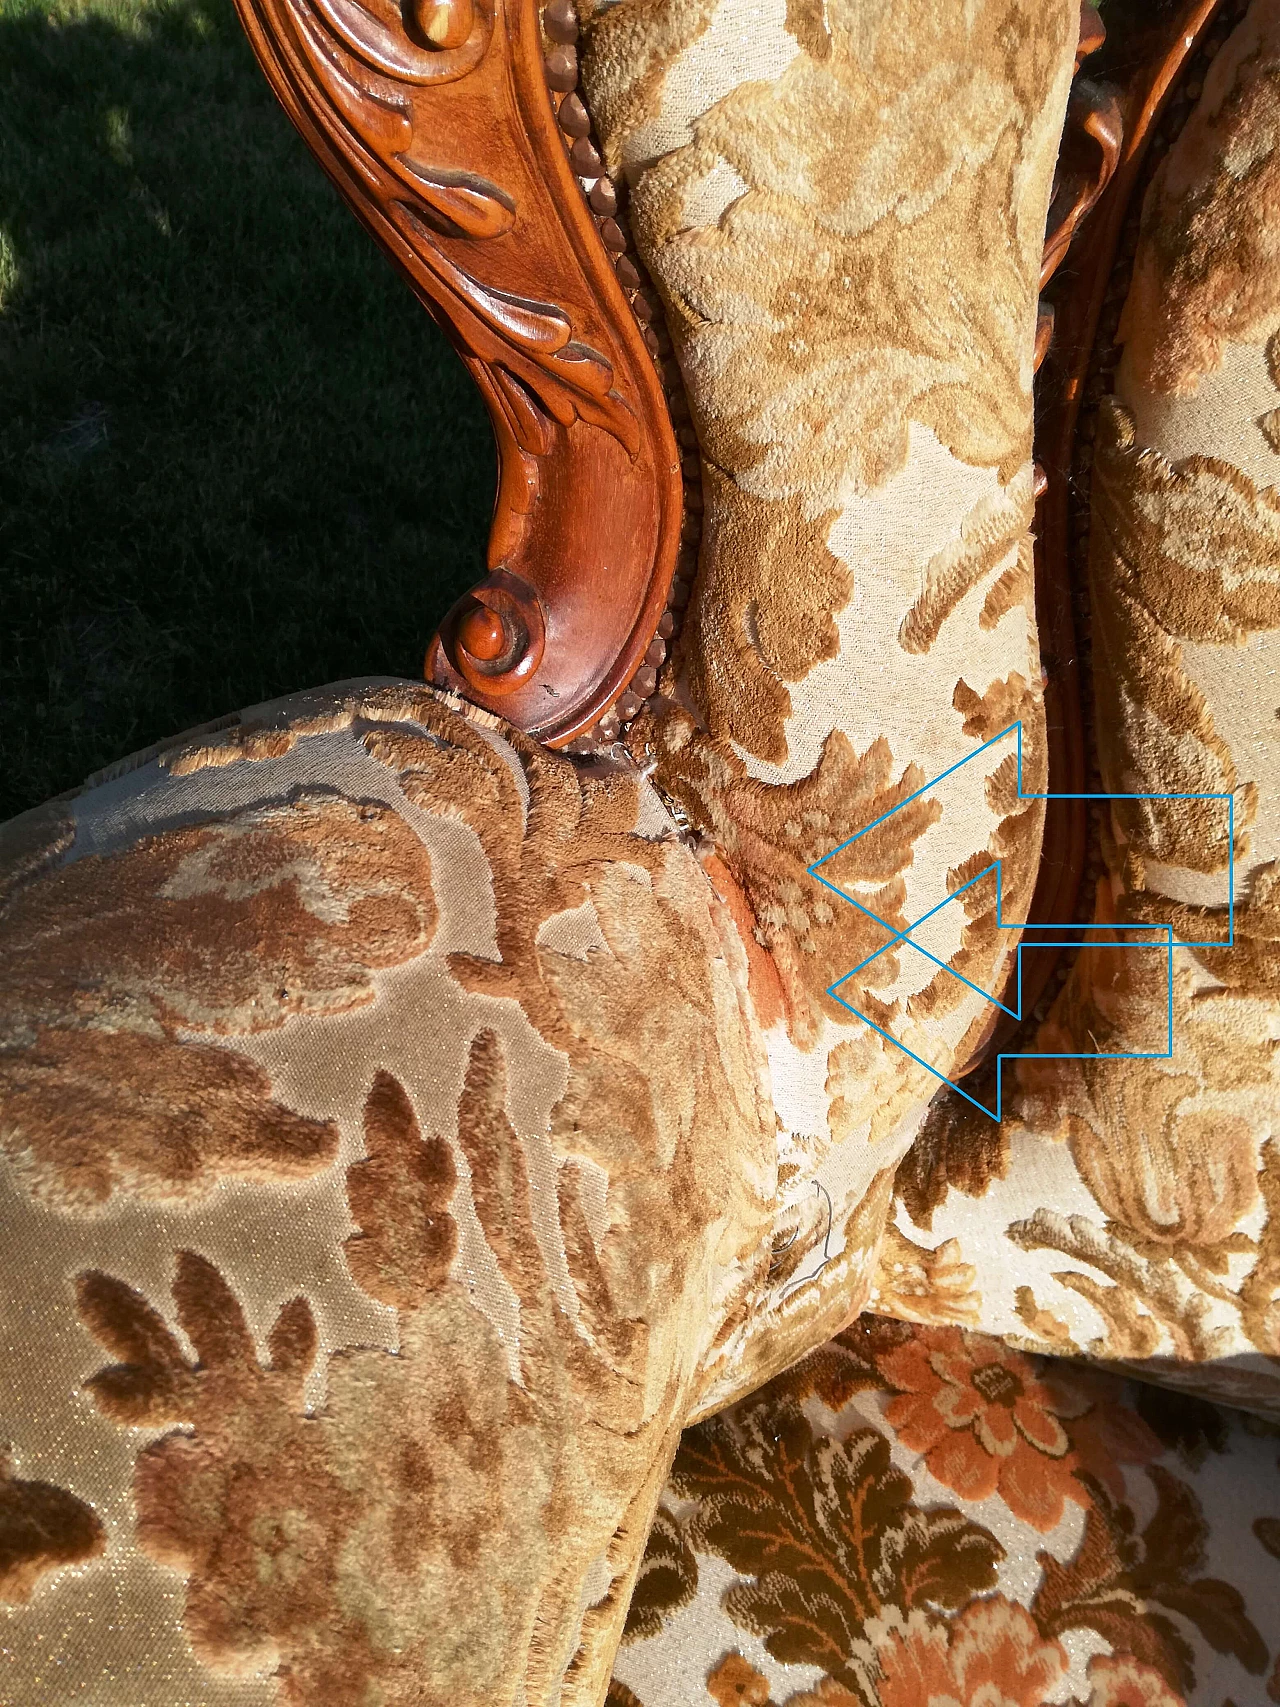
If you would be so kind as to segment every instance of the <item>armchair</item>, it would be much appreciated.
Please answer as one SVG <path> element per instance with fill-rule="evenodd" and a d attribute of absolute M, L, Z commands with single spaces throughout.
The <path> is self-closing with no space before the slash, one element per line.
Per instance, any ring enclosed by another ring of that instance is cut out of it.
<path fill-rule="evenodd" d="M 1091 1707 L 1280 1701 L 1280 1266 L 1273 985 L 1275 494 L 1280 7 L 1200 0 L 1102 26 L 1077 0 L 828 0 L 827 5 L 500 0 L 241 0 L 243 23 L 277 95 L 351 206 L 456 341 L 491 410 L 501 471 L 487 572 L 426 648 L 425 680 L 345 682 L 246 711 L 147 751 L 0 831 L 0 1217 L 8 1357 L 0 1405 L 0 1700 L 125 1707 L 594 1703 L 625 1707 L 892 1707 L 1088 1701 Z"/>

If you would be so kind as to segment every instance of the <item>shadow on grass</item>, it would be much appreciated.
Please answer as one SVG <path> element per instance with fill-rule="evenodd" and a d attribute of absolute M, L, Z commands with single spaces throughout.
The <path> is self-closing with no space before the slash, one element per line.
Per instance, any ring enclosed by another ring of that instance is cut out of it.
<path fill-rule="evenodd" d="M 193 723 L 288 690 L 364 673 L 418 674 L 424 641 L 449 602 L 480 573 L 495 483 L 494 450 L 483 408 L 459 360 L 344 207 L 270 95 L 227 0 L 81 0 L 61 6 L 6 0 L 0 16 L 0 820 L 78 781 L 88 770 Z"/>

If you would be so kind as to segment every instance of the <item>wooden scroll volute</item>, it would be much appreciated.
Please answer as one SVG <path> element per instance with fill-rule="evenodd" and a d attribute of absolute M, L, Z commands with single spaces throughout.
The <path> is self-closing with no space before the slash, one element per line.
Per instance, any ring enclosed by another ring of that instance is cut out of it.
<path fill-rule="evenodd" d="M 553 22 L 566 16 L 564 1 L 544 14 L 529 0 L 249 0 L 236 0 L 243 24 L 274 91 L 342 193 L 452 338 L 486 399 L 499 446 L 500 480 L 489 546 L 489 575 L 448 615 L 428 655 L 427 674 L 552 745 L 563 746 L 593 727 L 643 667 L 666 606 L 680 542 L 682 493 L 680 458 L 659 373 L 574 168 L 593 164 L 589 139 L 572 139 L 556 113 L 576 70 L 575 49 Z M 633 263 L 623 256 L 616 263 L 628 282 L 637 283 Z"/>

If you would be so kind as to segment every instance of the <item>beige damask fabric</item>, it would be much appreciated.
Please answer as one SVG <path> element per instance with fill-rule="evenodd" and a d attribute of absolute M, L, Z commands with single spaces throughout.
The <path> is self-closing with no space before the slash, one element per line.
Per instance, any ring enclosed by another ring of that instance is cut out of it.
<path fill-rule="evenodd" d="M 704 458 L 705 538 L 685 629 L 633 750 L 718 855 L 744 925 L 780 1131 L 780 1165 L 794 1186 L 779 1221 L 776 1296 L 749 1320 L 711 1399 L 725 1403 L 834 1329 L 867 1287 L 865 1240 L 846 1233 L 913 1139 L 939 1080 L 827 994 L 831 985 L 887 947 L 842 988 L 848 1004 L 945 1076 L 976 1055 L 994 1010 L 953 973 L 986 990 L 1002 984 L 1018 933 L 997 929 L 995 882 L 985 878 L 948 906 L 948 896 L 1001 859 L 1006 919 L 1023 919 L 1039 859 L 1042 803 L 1018 796 L 1013 740 L 981 747 L 1021 718 L 1026 794 L 1044 791 L 1043 707 L 1031 564 L 1033 342 L 1046 213 L 1080 21 L 1075 1 L 832 0 L 827 5 L 709 0 L 690 6 L 623 0 L 596 12 L 583 61 L 584 87 L 610 164 L 627 175 L 636 241 L 664 299 Z M 891 811 L 883 827 L 837 854 L 825 872 L 867 912 L 817 885 L 806 869 Z M 913 799 L 925 783 L 970 759 L 948 790 Z M 892 935 L 939 908 L 926 933 L 898 949 Z"/>
<path fill-rule="evenodd" d="M 0 938 L 0 1349 L 0 1699 L 7 1707 L 534 1702 L 599 1700 L 657 1494 L 713 1344 L 766 1274 L 777 1167 L 762 1053 L 749 1013 L 744 956 L 730 919 L 652 792 L 629 766 L 578 768 L 412 684 L 356 684 L 261 709 L 16 821 L 5 830 Z"/>
<path fill-rule="evenodd" d="M 1088 1369 L 1024 1354 L 982 1334 L 867 1317 L 751 1398 L 685 1432 L 647 1549 L 608 1700 L 613 1707 L 1219 1707 L 1280 1701 L 1280 1430 L 1239 1412 Z"/>
<path fill-rule="evenodd" d="M 1031 571 L 1031 380 L 1040 252 L 1078 25 L 1076 0 L 617 1 L 586 21 L 582 84 L 667 310 L 705 459 L 705 545 L 683 637 L 626 755 L 572 762 L 421 686 L 367 681 L 294 697 L 175 741 L 4 828 L 0 861 L 0 1695 L 4 1707 L 594 1707 L 641 1573 L 613 1691 L 620 1702 L 858 1707 L 1087 1701 L 1093 1707 L 1243 1706 L 1277 1696 L 1275 1439 L 1202 1404 L 1040 1364 L 1008 1343 L 1142 1365 L 1265 1408 L 1279 1391 L 1280 1169 L 1274 1150 L 1276 722 L 1267 684 L 1276 574 L 1276 303 L 1257 279 L 1278 226 L 1271 180 L 1280 81 L 1276 0 L 1254 6 L 1151 193 L 1118 392 L 1097 425 L 1093 578 L 1105 787 L 1234 796 L 1236 845 L 1204 802 L 1115 810 L 1100 919 L 1218 930 L 1228 859 L 1237 873 L 1234 944 L 1176 952 L 1173 1061 L 1028 1066 L 1013 1083 L 1014 1119 L 977 1135 L 929 1107 L 937 1082 L 894 1039 L 952 1078 L 979 1055 L 1018 934 L 997 927 L 990 862 L 1002 861 L 1004 917 L 1023 917 L 1040 857 L 1045 738 Z M 1152 958 L 1103 943 L 1080 957 L 1046 1034 L 1132 1051 L 1164 1015 Z M 872 1295 L 881 1315 L 735 1410 L 679 1437 L 844 1329 Z M 1009 744 L 983 744 L 1022 721 L 1023 794 Z"/>
<path fill-rule="evenodd" d="M 1054 1053 L 1171 1053 L 1166 1060 L 1031 1060 L 1017 1067 L 1002 1128 L 955 1104 L 940 1109 L 901 1179 L 897 1226 L 877 1292 L 880 1308 L 916 1319 L 964 1321 L 1036 1348 L 1124 1361 L 1208 1394 L 1280 1415 L 1280 1083 L 1276 1071 L 1280 828 L 1280 719 L 1276 686 L 1280 602 L 1280 442 L 1272 428 L 1280 396 L 1280 5 L 1258 0 L 1214 61 L 1195 112 L 1159 167 L 1146 199 L 1132 285 L 1121 321 L 1117 394 L 1100 407 L 1094 440 L 1090 566 L 1101 787 L 1114 794 L 1232 797 L 1234 845 L 1223 799 L 1119 800 L 1108 811 L 1095 920 L 1119 928 L 1084 951 L 1033 1049 Z M 1180 947 L 1170 957 L 1156 928 L 1168 922 Z"/>
<path fill-rule="evenodd" d="M 661 717 L 637 732 L 634 761 L 580 767 L 404 684 L 364 685 L 285 703 L 173 747 L 9 827 L 0 936 L 0 1175 L 4 1196 L 4 1691 L 129 1707 L 233 1703 L 592 1703 L 602 1695 L 651 1515 L 682 1425 L 821 1343 L 866 1301 L 896 1162 L 918 1129 L 932 1082 L 826 996 L 826 986 L 947 895 L 957 866 L 1003 853 L 1013 896 L 1026 894 L 1039 850 L 1039 808 L 1017 801 L 1006 756 L 977 763 L 963 799 L 911 803 L 922 783 L 1021 714 L 1033 775 L 1042 764 L 1039 671 L 1030 595 L 1030 384 L 1038 259 L 1077 26 L 1074 3 L 972 5 L 957 20 L 842 0 L 823 13 L 620 6 L 599 24 L 589 90 L 611 151 L 644 118 L 668 129 L 632 200 L 638 235 L 666 288 L 707 461 L 707 553 Z M 888 954 L 852 993 L 955 1065 L 978 1047 L 985 1005 L 926 961 Z M 932 944 L 946 964 L 997 979 L 1008 953 L 983 890 L 944 918 Z M 804 867 L 896 806 L 893 824 L 831 867 L 887 924 L 829 899 Z M 709 80 L 682 54 L 691 31 L 721 67 Z M 747 187 L 716 208 L 727 170 Z M 938 294 L 919 314 L 926 260 Z"/>

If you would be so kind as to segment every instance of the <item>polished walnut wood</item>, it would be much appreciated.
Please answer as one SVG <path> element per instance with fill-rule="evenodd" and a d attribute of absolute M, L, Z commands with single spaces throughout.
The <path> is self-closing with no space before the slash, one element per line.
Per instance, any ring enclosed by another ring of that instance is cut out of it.
<path fill-rule="evenodd" d="M 1041 271 L 1041 289 L 1045 287 L 1061 265 L 1076 234 L 1114 176 L 1119 161 L 1123 137 L 1123 121 L 1117 90 L 1078 75 L 1072 85 L 1049 218 Z"/>
<path fill-rule="evenodd" d="M 489 574 L 447 618 L 428 655 L 427 674 L 554 746 L 568 745 L 597 727 L 646 675 L 672 591 L 685 510 L 680 449 L 673 430 L 650 301 L 632 298 L 644 281 L 616 218 L 617 206 L 576 93 L 576 19 L 567 0 L 537 10 L 533 0 L 408 0 L 403 9 L 389 0 L 236 0 L 244 26 L 274 91 L 342 194 L 450 335 L 486 399 L 497 440 L 501 475 L 489 544 Z"/>

